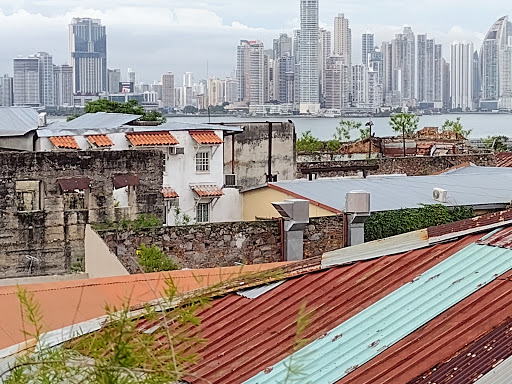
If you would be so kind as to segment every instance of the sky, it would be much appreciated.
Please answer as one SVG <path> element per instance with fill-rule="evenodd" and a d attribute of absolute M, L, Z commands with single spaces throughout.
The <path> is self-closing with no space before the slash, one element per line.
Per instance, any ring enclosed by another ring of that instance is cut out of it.
<path fill-rule="evenodd" d="M 236 68 L 236 47 L 241 39 L 261 40 L 267 49 L 272 47 L 272 39 L 299 28 L 300 0 L 292 0 L 70 0 L 0 0 L 0 73 L 12 74 L 12 58 L 44 51 L 54 55 L 54 64 L 63 64 L 68 62 L 68 25 L 73 17 L 87 17 L 100 18 L 107 29 L 108 68 L 120 68 L 124 79 L 129 67 L 136 72 L 138 80 L 149 83 L 160 78 L 164 72 L 175 72 L 177 85 L 181 85 L 181 77 L 184 72 L 193 72 L 196 80 L 206 77 L 207 62 L 210 76 L 225 77 Z M 415 34 L 423 33 L 443 44 L 444 56 L 449 60 L 449 45 L 454 41 L 472 41 L 478 49 L 487 31 L 496 20 L 511 10 L 510 1 L 494 0 L 491 7 L 480 0 L 342 0 L 320 0 L 320 26 L 332 31 L 334 17 L 339 13 L 344 13 L 352 27 L 353 63 L 361 61 L 361 32 L 374 32 L 376 44 L 390 40 L 406 25 L 411 26 Z"/>

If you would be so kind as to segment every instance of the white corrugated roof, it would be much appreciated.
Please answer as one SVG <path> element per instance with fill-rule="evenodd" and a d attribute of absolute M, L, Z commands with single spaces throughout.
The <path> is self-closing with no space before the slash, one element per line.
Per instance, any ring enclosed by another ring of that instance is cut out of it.
<path fill-rule="evenodd" d="M 480 206 L 498 204 L 509 204 L 512 200 L 512 169 L 502 168 L 470 167 L 470 170 L 431 176 L 384 176 L 363 178 L 339 178 L 321 179 L 310 181 L 304 180 L 283 181 L 269 184 L 297 195 L 317 202 L 340 211 L 345 211 L 345 196 L 349 191 L 362 190 L 371 193 L 371 212 L 395 210 L 402 208 L 418 208 L 426 204 L 433 204 L 438 203 L 432 198 L 433 188 L 440 188 L 448 191 L 447 206 Z"/>
<path fill-rule="evenodd" d="M 38 113 L 35 109 L 28 107 L 0 107 L 0 136 L 20 136 L 25 134 L 32 130 L 38 129 Z"/>

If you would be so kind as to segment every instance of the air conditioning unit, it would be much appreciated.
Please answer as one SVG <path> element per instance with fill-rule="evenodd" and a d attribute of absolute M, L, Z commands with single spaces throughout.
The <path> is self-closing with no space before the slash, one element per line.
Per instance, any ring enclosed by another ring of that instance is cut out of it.
<path fill-rule="evenodd" d="M 174 147 L 176 151 L 176 155 L 183 155 L 185 151 L 184 152 L 184 147 Z"/>
<path fill-rule="evenodd" d="M 168 154 L 171 155 L 175 155 L 177 154 L 176 151 L 177 148 L 173 146 L 169 147 L 168 148 Z"/>
<path fill-rule="evenodd" d="M 237 178 L 235 174 L 225 174 L 224 177 L 224 186 L 227 187 L 236 187 L 237 185 Z"/>
<path fill-rule="evenodd" d="M 447 199 L 447 193 L 449 193 L 445 190 L 440 188 L 434 188 L 433 193 L 433 199 L 437 201 L 442 203 L 446 203 Z"/>

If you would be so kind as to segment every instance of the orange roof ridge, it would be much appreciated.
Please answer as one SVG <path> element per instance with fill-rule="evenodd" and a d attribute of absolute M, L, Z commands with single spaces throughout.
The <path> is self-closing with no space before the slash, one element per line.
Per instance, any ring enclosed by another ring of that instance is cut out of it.
<path fill-rule="evenodd" d="M 97 146 L 98 147 L 110 147 L 114 145 L 114 144 L 110 138 L 105 134 L 96 134 L 94 135 L 90 135 L 86 136 L 90 143 Z"/>
<path fill-rule="evenodd" d="M 179 144 L 178 140 L 168 131 L 162 131 L 160 132 L 138 132 L 126 133 L 127 138 L 133 146 L 154 146 L 171 145 L 175 145 Z"/>
<path fill-rule="evenodd" d="M 200 144 L 207 145 L 218 145 L 223 144 L 223 140 L 213 131 L 189 131 L 190 134 L 195 141 Z"/>
<path fill-rule="evenodd" d="M 57 148 L 70 149 L 80 149 L 76 140 L 73 136 L 53 136 L 55 137 L 50 137 L 49 139 Z"/>
<path fill-rule="evenodd" d="M 191 189 L 200 197 L 220 197 L 224 195 L 224 193 L 221 188 L 215 185 L 191 185 Z"/>

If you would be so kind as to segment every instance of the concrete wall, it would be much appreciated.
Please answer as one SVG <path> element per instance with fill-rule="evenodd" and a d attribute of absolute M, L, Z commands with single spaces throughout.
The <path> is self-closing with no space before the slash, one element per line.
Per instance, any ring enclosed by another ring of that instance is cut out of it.
<path fill-rule="evenodd" d="M 266 186 L 260 188 L 248 191 L 242 193 L 243 197 L 243 219 L 246 221 L 252 221 L 260 219 L 269 219 L 281 216 L 270 203 L 275 202 L 280 202 L 289 199 L 296 199 L 297 197 Z M 310 217 L 323 217 L 336 215 L 335 213 L 326 209 L 320 207 L 310 202 L 309 207 L 309 213 Z"/>
<path fill-rule="evenodd" d="M 89 278 L 97 278 L 129 275 L 128 271 L 127 271 L 116 256 L 112 253 L 108 247 L 103 241 L 101 237 L 87 225 L 85 232 L 85 272 L 88 274 Z"/>
<path fill-rule="evenodd" d="M 162 177 L 162 154 L 156 151 L 78 151 L 28 153 L 1 152 L 0 157 L 0 250 L 0 278 L 66 274 L 76 268 L 82 270 L 85 256 L 84 241 L 86 224 L 90 222 L 101 222 L 114 219 L 116 215 L 113 196 L 113 176 L 130 173 L 139 176 L 140 184 L 135 190 L 133 213 L 152 213 L 163 219 L 163 198 L 161 193 Z M 85 192 L 86 206 L 77 208 L 66 204 L 71 194 L 63 193 L 58 183 L 58 179 L 77 178 L 86 177 L 90 179 L 90 190 Z M 17 186 L 34 183 L 39 186 L 40 206 L 31 211 L 18 211 Z M 19 181 L 30 181 L 30 183 L 19 183 Z"/>
<path fill-rule="evenodd" d="M 444 171 L 455 166 L 472 163 L 478 166 L 487 166 L 492 167 L 496 166 L 495 154 L 469 154 L 467 155 L 451 155 L 445 156 L 423 157 L 418 156 L 414 157 L 385 158 L 373 159 L 369 162 L 365 160 L 337 161 L 309 161 L 316 159 L 315 155 L 301 155 L 297 165 L 297 178 L 307 178 L 307 174 L 301 172 L 306 169 L 313 168 L 347 166 L 378 165 L 379 169 L 375 171 L 368 171 L 368 175 L 391 174 L 406 174 L 409 176 L 416 176 L 429 175 Z M 356 175 L 358 172 L 338 172 L 326 171 L 319 174 L 320 177 L 326 177 L 347 176 Z"/>
<path fill-rule="evenodd" d="M 281 248 L 281 220 L 264 221 L 229 223 L 219 223 L 199 225 L 184 227 L 167 227 L 135 231 L 120 232 L 114 231 L 99 231 L 98 233 L 130 273 L 138 273 L 138 266 L 132 261 L 136 256 L 136 251 L 142 244 L 158 246 L 182 268 L 211 268 L 244 264 L 255 264 L 282 261 Z M 304 234 L 304 253 L 306 258 L 319 256 L 326 252 L 343 247 L 343 216 L 332 216 L 316 219 L 312 219 Z"/>
<path fill-rule="evenodd" d="M 235 134 L 235 173 L 238 178 L 238 183 L 241 187 L 246 188 L 262 185 L 267 181 L 269 148 L 268 142 L 269 138 L 268 129 L 268 123 L 260 122 L 262 123 L 243 123 L 239 124 L 231 123 L 225 125 L 242 125 L 245 132 Z M 280 122 L 272 124 L 272 174 L 277 176 L 279 181 L 295 179 L 296 165 L 295 128 L 293 122 Z M 228 174 L 232 174 L 232 136 L 225 137 L 224 152 L 224 173 Z"/>

